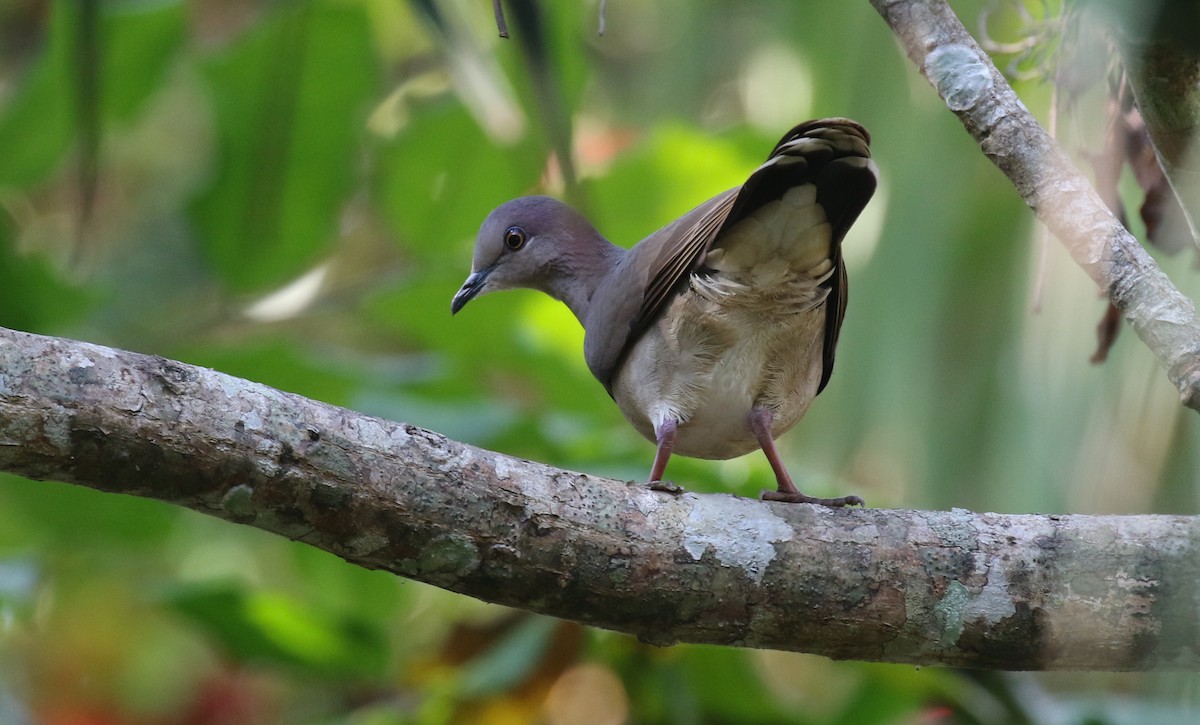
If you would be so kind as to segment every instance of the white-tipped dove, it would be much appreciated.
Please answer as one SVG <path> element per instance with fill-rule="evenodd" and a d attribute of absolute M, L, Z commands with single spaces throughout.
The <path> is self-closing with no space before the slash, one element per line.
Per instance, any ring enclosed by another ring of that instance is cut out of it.
<path fill-rule="evenodd" d="M 517 287 L 538 289 L 565 303 L 585 327 L 584 352 L 587 364 L 638 432 L 659 446 L 648 480 L 655 489 L 680 490 L 661 480 L 671 453 L 707 459 L 728 459 L 761 447 L 775 472 L 778 491 L 763 491 L 763 499 L 841 506 L 863 503 L 857 495 L 823 500 L 799 493 L 782 463 L 773 440 L 797 423 L 829 380 L 846 303 L 847 279 L 839 244 L 876 189 L 877 171 L 870 157 L 868 132 L 854 121 L 837 118 L 804 122 L 788 132 L 742 186 L 717 195 L 627 250 L 610 244 L 578 211 L 544 195 L 519 198 L 499 206 L 485 220 L 478 235 L 471 272 L 451 303 L 453 313 L 481 294 Z"/>

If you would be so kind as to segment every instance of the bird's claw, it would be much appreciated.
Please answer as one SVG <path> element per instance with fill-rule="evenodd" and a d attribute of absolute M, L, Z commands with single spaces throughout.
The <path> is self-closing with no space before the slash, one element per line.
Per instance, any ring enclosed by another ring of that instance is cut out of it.
<path fill-rule="evenodd" d="M 865 507 L 865 502 L 860 496 L 852 495 L 835 498 L 821 498 L 810 496 L 798 492 L 794 493 L 766 490 L 761 492 L 760 499 L 766 501 L 775 501 L 789 503 L 809 503 L 834 508 L 840 508 L 850 506 L 856 506 Z"/>
<path fill-rule="evenodd" d="M 647 482 L 647 485 L 650 490 L 668 493 L 674 495 L 678 495 L 684 493 L 685 489 L 681 486 L 671 481 L 659 480 L 655 480 Z"/>

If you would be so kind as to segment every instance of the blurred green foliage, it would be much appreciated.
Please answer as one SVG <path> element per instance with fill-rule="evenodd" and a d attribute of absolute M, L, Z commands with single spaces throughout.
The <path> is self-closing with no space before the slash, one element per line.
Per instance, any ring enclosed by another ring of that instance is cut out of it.
<path fill-rule="evenodd" d="M 851 295 L 835 376 L 806 419 L 781 442 L 792 471 L 812 494 L 861 493 L 872 505 L 1108 513 L 1196 511 L 1200 432 L 1147 351 L 1126 333 L 1104 367 L 1087 364 L 1103 302 L 1061 249 L 1042 238 L 1021 202 L 898 51 L 885 26 L 866 2 L 609 2 L 606 36 L 595 36 L 597 2 L 541 2 L 537 28 L 511 13 L 512 41 L 497 40 L 487 3 L 462 0 L 107 1 L 91 16 L 80 2 L 0 2 L 0 324 L 179 358 L 358 410 L 429 427 L 467 442 L 581 471 L 643 479 L 653 450 L 630 429 L 582 363 L 579 326 L 563 306 L 530 292 L 482 300 L 451 321 L 447 305 L 468 269 L 475 228 L 492 206 L 522 193 L 570 194 L 614 241 L 628 245 L 703 199 L 741 181 L 790 125 L 813 116 L 850 115 L 870 127 L 884 185 L 846 243 Z M 1189 676 L 996 677 L 707 647 L 649 648 L 622 636 L 508 611 L 349 564 L 294 542 L 155 503 L 0 475 L 0 723 L 261 723 L 620 722 L 670 723 L 1129 722 L 1194 721 L 1196 681 Z M 672 460 L 671 476 L 695 489 L 754 495 L 771 477 L 758 455 L 724 463 Z M 1082 159 L 1099 147 L 1103 83 L 1058 122 L 1066 145 Z M 1053 90 L 1037 79 L 1018 86 L 1027 105 L 1047 119 Z M 1191 294 L 1199 286 L 1184 254 L 1163 263 Z M 90 155 L 99 163 L 94 193 L 81 180 Z M 954 5 L 971 26 L 982 3 L 965 1 Z M 87 39 L 100 51 L 94 68 L 77 51 Z M 1011 17 L 993 18 L 992 30 L 1021 28 Z M 91 219 L 79 218 L 87 195 L 94 194 Z M 573 165 L 550 152 L 566 143 Z"/>

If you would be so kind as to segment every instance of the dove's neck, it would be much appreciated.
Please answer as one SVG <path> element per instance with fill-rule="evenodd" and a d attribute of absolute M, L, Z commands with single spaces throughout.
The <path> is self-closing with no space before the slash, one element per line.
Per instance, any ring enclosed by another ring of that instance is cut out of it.
<path fill-rule="evenodd" d="M 628 252 L 624 249 L 612 244 L 597 232 L 587 236 L 574 238 L 563 250 L 556 261 L 556 270 L 546 280 L 545 292 L 566 304 L 579 321 L 584 324 L 593 297 L 613 269 Z"/>

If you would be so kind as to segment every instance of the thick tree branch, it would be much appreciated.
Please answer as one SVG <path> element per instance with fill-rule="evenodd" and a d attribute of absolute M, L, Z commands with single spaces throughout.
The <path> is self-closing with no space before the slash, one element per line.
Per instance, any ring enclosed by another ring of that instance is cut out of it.
<path fill-rule="evenodd" d="M 1108 295 L 1166 370 L 1186 406 L 1200 411 L 1200 319 L 1191 300 L 1177 290 L 1136 240 L 1111 213 L 1088 181 L 1035 119 L 945 2 L 938 0 L 870 0 L 894 32 L 911 59 L 979 144 L 986 156 L 1004 172 L 1036 215 L 1065 245 L 1074 259 Z"/>
<path fill-rule="evenodd" d="M 1093 669 L 1194 668 L 1200 665 L 1200 518 L 1165 516 L 1098 517 L 827 509 L 817 506 L 766 503 L 723 495 L 667 495 L 636 486 L 564 471 L 467 446 L 410 425 L 372 418 L 184 363 L 65 340 L 0 330 L 0 468 L 29 478 L 67 481 L 106 491 L 150 497 L 301 540 L 365 567 L 382 569 L 478 598 L 637 635 L 653 643 L 694 642 L 805 651 L 837 658 L 1010 669 Z"/>

